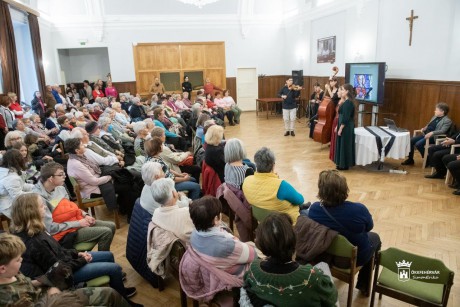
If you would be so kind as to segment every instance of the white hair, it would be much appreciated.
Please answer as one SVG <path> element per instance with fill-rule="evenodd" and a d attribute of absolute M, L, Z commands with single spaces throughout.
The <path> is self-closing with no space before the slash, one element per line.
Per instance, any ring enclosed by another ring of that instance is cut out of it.
<path fill-rule="evenodd" d="M 82 129 L 83 131 L 84 129 L 80 127 L 75 127 L 70 133 L 70 137 L 73 138 L 77 138 L 82 139 L 83 137 Z"/>
<path fill-rule="evenodd" d="M 171 178 L 161 178 L 159 179 L 154 181 L 151 186 L 152 195 L 154 200 L 162 206 L 168 205 L 168 204 L 171 200 L 173 197 L 173 192 L 175 191 L 174 182 Z"/>
<path fill-rule="evenodd" d="M 160 163 L 156 162 L 149 161 L 145 163 L 142 166 L 141 170 L 142 178 L 145 184 L 146 185 L 150 186 L 155 180 L 155 178 L 159 177 L 162 172 L 162 167 Z"/>
<path fill-rule="evenodd" d="M 77 119 L 78 118 L 84 115 L 83 112 L 79 111 L 78 111 L 74 113 L 74 115 Z"/>
<path fill-rule="evenodd" d="M 117 102 L 113 102 L 112 104 L 112 108 L 115 109 L 116 108 L 121 107 L 121 103 Z"/>
<path fill-rule="evenodd" d="M 112 119 L 111 118 L 107 116 L 104 116 L 99 118 L 98 123 L 101 128 L 105 127 L 105 126 L 110 124 L 112 121 Z"/>
<path fill-rule="evenodd" d="M 134 133 L 139 134 L 139 132 L 143 129 L 147 128 L 147 123 L 142 121 L 138 121 L 133 124 L 133 129 Z"/>

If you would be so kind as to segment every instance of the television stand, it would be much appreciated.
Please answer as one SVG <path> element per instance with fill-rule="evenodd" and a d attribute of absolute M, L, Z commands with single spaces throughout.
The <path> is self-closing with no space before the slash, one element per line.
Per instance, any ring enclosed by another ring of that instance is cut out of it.
<path fill-rule="evenodd" d="M 363 125 L 363 115 L 366 114 L 371 114 L 371 126 L 376 126 L 378 122 L 379 105 L 374 105 L 372 106 L 372 110 L 371 112 L 365 111 L 365 107 L 366 103 L 359 102 L 358 113 L 358 127 L 362 127 Z"/>

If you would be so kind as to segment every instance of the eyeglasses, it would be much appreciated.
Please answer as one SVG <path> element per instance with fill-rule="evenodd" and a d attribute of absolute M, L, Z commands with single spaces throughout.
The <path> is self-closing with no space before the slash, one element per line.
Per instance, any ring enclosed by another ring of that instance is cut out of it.
<path fill-rule="evenodd" d="M 66 175 L 67 174 L 64 173 L 60 174 L 52 175 L 53 177 L 57 177 L 55 176 L 60 177 L 66 177 Z"/>

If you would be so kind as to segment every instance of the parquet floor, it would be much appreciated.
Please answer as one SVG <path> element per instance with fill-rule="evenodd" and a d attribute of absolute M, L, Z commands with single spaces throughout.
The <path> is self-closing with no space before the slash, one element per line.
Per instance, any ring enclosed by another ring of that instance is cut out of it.
<path fill-rule="evenodd" d="M 408 175 L 373 172 L 360 167 L 355 167 L 344 173 L 347 178 L 350 189 L 349 200 L 363 202 L 372 213 L 375 225 L 374 230 L 380 234 L 383 244 L 383 249 L 392 246 L 415 253 L 440 259 L 456 274 L 449 301 L 449 306 L 460 306 L 460 277 L 458 273 L 460 266 L 460 197 L 451 194 L 452 190 L 440 180 L 424 179 L 420 159 L 416 160 L 416 165 L 408 168 Z M 328 158 L 329 150 L 327 146 L 321 146 L 307 137 L 309 131 L 304 120 L 296 122 L 296 137 L 283 137 L 282 117 L 271 117 L 267 120 L 263 115 L 256 118 L 255 112 L 243 113 L 241 125 L 226 128 L 225 133 L 226 138 L 237 137 L 243 141 L 247 150 L 248 157 L 252 159 L 256 150 L 263 146 L 271 148 L 277 157 L 276 172 L 303 194 L 306 200 L 315 201 L 317 192 L 317 176 L 321 170 L 336 167 Z M 125 257 L 125 250 L 128 225 L 123 223 L 122 228 L 118 230 L 112 248 L 117 260 L 128 274 L 127 285 L 137 287 L 138 293 L 133 300 L 146 306 L 179 306 L 178 284 L 172 280 L 167 281 L 168 287 L 162 292 L 154 289 L 131 268 Z M 335 280 L 339 293 L 341 307 L 346 305 L 348 284 Z M 408 305 L 384 296 L 380 302 L 376 298 L 376 306 L 404 306 Z M 369 304 L 369 299 L 354 291 L 353 306 L 365 306 Z M 398 166 L 400 161 L 390 160 L 388 162 Z"/>

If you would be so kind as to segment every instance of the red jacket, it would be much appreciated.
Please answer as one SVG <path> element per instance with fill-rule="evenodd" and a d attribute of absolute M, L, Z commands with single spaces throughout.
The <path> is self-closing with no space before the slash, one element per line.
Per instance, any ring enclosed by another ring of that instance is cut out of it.
<path fill-rule="evenodd" d="M 82 213 L 78 206 L 73 202 L 65 198 L 63 198 L 56 207 L 52 214 L 53 221 L 57 223 L 62 223 L 72 221 L 78 221 L 84 218 L 83 217 Z M 66 230 L 65 230 L 54 235 L 52 237 L 58 241 L 63 238 L 66 234 L 77 231 L 77 228 L 71 228 Z"/>
<path fill-rule="evenodd" d="M 202 187 L 204 195 L 211 195 L 215 197 L 216 195 L 217 190 L 221 184 L 219 177 L 213 168 L 208 165 L 203 160 L 202 167 Z"/>

